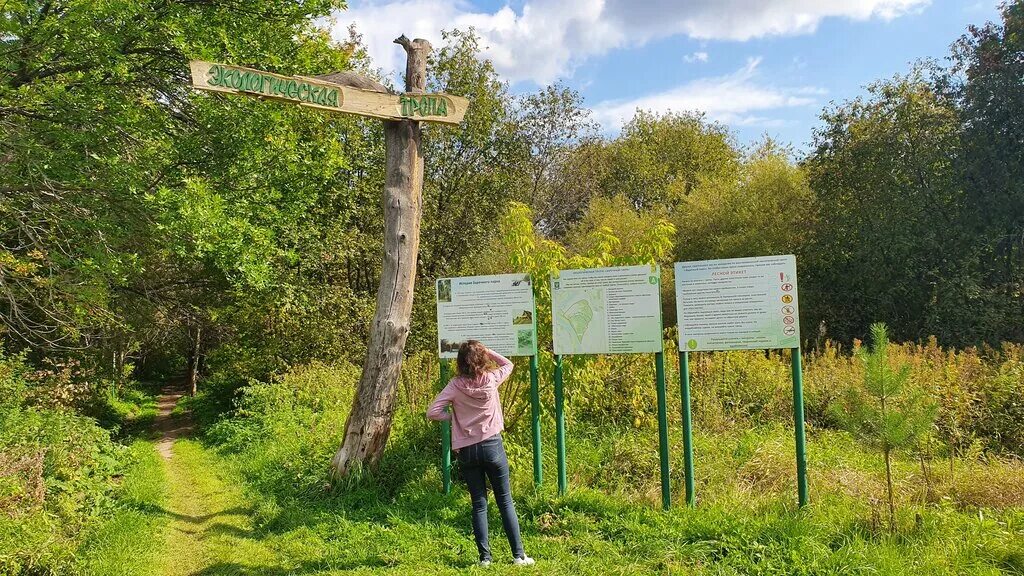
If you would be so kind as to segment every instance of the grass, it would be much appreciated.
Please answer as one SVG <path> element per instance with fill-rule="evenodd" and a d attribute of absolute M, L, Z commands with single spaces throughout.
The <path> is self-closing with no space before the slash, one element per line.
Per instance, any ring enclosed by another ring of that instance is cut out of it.
<path fill-rule="evenodd" d="M 116 431 L 119 437 L 126 439 L 136 437 L 144 437 L 150 434 L 152 426 L 157 414 L 157 402 L 159 394 L 159 385 L 155 383 L 144 383 L 132 381 L 115 390 L 111 390 L 105 395 L 101 404 L 95 411 L 97 420 L 102 426 Z"/>
<path fill-rule="evenodd" d="M 486 571 L 476 567 L 467 492 L 459 485 L 450 496 L 439 493 L 439 472 L 407 454 L 394 455 L 415 467 L 396 484 L 392 473 L 386 478 L 368 476 L 337 492 L 292 491 L 285 485 L 272 492 L 255 477 L 245 454 L 222 455 L 191 441 L 175 445 L 178 471 L 170 471 L 171 481 L 186 485 L 195 507 L 175 511 L 172 530 L 190 531 L 166 552 L 170 558 L 189 553 L 188 570 L 164 571 L 168 574 L 241 575 L 330 574 L 652 574 L 1024 574 L 1024 513 L 1018 508 L 981 510 L 960 508 L 952 499 L 927 505 L 903 502 L 900 531 L 894 534 L 872 524 L 872 506 L 842 487 L 836 472 L 846 466 L 870 480 L 878 465 L 839 434 L 811 438 L 813 506 L 799 511 L 791 481 L 783 471 L 737 474 L 734 470 L 788 468 L 787 431 L 780 427 L 755 430 L 735 437 L 699 437 L 698 448 L 701 500 L 697 509 L 676 508 L 666 513 L 657 509 L 657 485 L 638 475 L 633 489 L 610 493 L 590 487 L 592 479 L 608 473 L 593 467 L 616 455 L 618 441 L 606 438 L 581 441 L 570 449 L 571 493 L 558 498 L 549 485 L 535 493 L 527 460 L 515 462 L 515 488 L 526 548 L 539 562 L 533 570 L 513 568 L 495 509 L 491 509 L 491 540 L 497 562 Z M 650 437 L 634 438 L 632 443 L 656 453 Z M 250 480 L 243 496 L 235 484 L 247 475 Z M 916 464 L 902 460 L 901 471 L 908 475 Z"/>
<path fill-rule="evenodd" d="M 267 567 L 275 561 L 276 552 L 254 536 L 252 522 L 253 510 L 243 496 L 239 483 L 216 455 L 191 440 L 177 440 L 173 448 L 173 457 L 166 463 L 170 486 L 167 510 L 170 520 L 167 527 L 161 574 L 165 576 L 215 574 L 251 574 L 266 573 L 256 567 Z"/>
<path fill-rule="evenodd" d="M 485 570 L 476 566 L 468 494 L 460 483 L 450 495 L 440 493 L 438 428 L 425 422 L 418 407 L 403 408 L 397 416 L 389 446 L 378 469 L 333 486 L 327 483 L 327 463 L 337 444 L 350 396 L 332 367 L 314 366 L 274 382 L 249 388 L 236 414 L 209 428 L 203 440 L 177 440 L 171 461 L 154 460 L 150 444 L 137 443 L 138 463 L 124 479 L 120 497 L 130 504 L 90 536 L 82 554 L 86 574 L 222 575 L 363 574 L 598 574 L 789 575 L 862 574 L 883 575 L 1024 574 L 1024 463 L 976 455 L 956 460 L 950 474 L 948 461 L 938 460 L 929 466 L 927 487 L 920 462 L 900 453 L 895 463 L 899 502 L 898 529 L 886 527 L 881 458 L 840 431 L 811 427 L 807 438 L 812 506 L 801 510 L 796 505 L 792 430 L 782 423 L 762 422 L 700 427 L 695 439 L 698 508 L 682 508 L 681 442 L 676 425 L 671 434 L 673 511 L 661 512 L 656 430 L 646 426 L 570 421 L 568 446 L 570 493 L 562 498 L 554 493 L 554 443 L 549 419 L 544 421 L 545 485 L 533 489 L 529 436 L 524 423 L 505 434 L 526 550 L 539 561 L 530 570 L 513 567 L 495 508 L 491 507 L 491 538 L 496 564 Z"/>
<path fill-rule="evenodd" d="M 1024 574 L 1024 467 L 1019 462 L 974 458 L 957 460 L 950 478 L 947 461 L 933 462 L 929 490 L 924 490 L 920 463 L 901 454 L 894 469 L 900 488 L 899 528 L 892 533 L 884 523 L 882 462 L 878 455 L 863 448 L 846 433 L 813 427 L 809 432 L 809 463 L 812 505 L 806 510 L 797 509 L 792 431 L 782 423 L 739 424 L 701 428 L 695 439 L 698 508 L 682 508 L 679 426 L 671 426 L 673 511 L 661 512 L 656 429 L 570 421 L 568 447 L 570 494 L 561 498 L 554 493 L 554 445 L 550 420 L 544 419 L 545 485 L 537 492 L 533 487 L 528 432 L 524 423 L 505 435 L 526 550 L 539 561 L 535 569 L 514 569 L 494 506 L 491 510 L 491 537 L 496 563 L 486 571 L 476 567 L 468 494 L 459 483 L 451 495 L 440 493 L 439 430 L 423 420 L 420 406 L 406 406 L 397 414 L 389 446 L 378 469 L 332 487 L 326 483 L 328 462 L 338 442 L 351 391 L 341 383 L 353 378 L 357 370 L 312 366 L 245 390 L 237 415 L 209 428 L 206 443 L 189 448 L 202 451 L 203 470 L 217 469 L 225 485 L 240 486 L 248 523 L 233 534 L 244 542 L 209 553 L 198 573 L 214 575 L 261 574 L 612 574 L 779 575 L 802 574 Z M 221 536 L 204 527 L 199 543 L 216 543 Z"/>
<path fill-rule="evenodd" d="M 129 447 L 134 463 L 125 476 L 115 496 L 119 502 L 117 510 L 84 538 L 85 543 L 79 553 L 81 574 L 101 576 L 110 575 L 139 576 L 155 574 L 154 568 L 162 551 L 162 543 L 159 538 L 154 537 L 168 521 L 163 507 L 167 482 L 162 463 L 151 442 L 138 440 Z"/>

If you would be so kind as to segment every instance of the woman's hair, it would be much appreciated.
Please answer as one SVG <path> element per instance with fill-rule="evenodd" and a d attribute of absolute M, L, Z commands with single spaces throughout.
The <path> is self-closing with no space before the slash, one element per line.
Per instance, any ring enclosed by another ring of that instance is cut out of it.
<path fill-rule="evenodd" d="M 468 340 L 461 344 L 457 356 L 457 366 L 459 375 L 470 378 L 475 378 L 480 376 L 485 373 L 490 362 L 486 347 L 480 342 L 476 340 Z"/>

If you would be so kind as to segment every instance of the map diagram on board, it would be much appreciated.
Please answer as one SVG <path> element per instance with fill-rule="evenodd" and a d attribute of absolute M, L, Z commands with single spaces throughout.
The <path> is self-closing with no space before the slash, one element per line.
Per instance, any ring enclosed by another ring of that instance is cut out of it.
<path fill-rule="evenodd" d="M 574 290 L 561 290 L 554 293 L 554 309 L 559 311 L 556 316 L 554 330 L 564 337 L 559 341 L 570 343 L 570 350 L 566 353 L 575 353 L 594 348 L 607 346 L 607 334 L 605 316 L 605 297 L 603 289 L 578 289 Z"/>

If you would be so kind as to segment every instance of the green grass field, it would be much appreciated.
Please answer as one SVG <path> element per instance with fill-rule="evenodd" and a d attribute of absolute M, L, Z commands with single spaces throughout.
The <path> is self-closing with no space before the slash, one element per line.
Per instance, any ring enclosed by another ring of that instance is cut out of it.
<path fill-rule="evenodd" d="M 495 564 L 488 569 L 476 568 L 467 493 L 460 484 L 447 496 L 440 493 L 440 475 L 427 459 L 395 454 L 412 466 L 403 474 L 389 474 L 398 463 L 394 458 L 381 465 L 388 478 L 365 477 L 335 492 L 284 487 L 270 492 L 253 473 L 263 464 L 250 453 L 225 453 L 190 439 L 175 442 L 172 459 L 162 463 L 144 441 L 134 445 L 141 459 L 123 486 L 134 505 L 118 515 L 90 540 L 85 563 L 89 574 L 219 575 L 536 573 L 546 574 L 1024 574 L 1024 514 L 1018 506 L 1020 494 L 963 493 L 937 479 L 930 505 L 912 502 L 918 495 L 903 493 L 899 530 L 894 534 L 878 523 L 879 510 L 871 502 L 879 481 L 877 462 L 839 434 L 812 435 L 810 443 L 812 506 L 798 510 L 789 469 L 789 440 L 786 429 L 773 426 L 738 436 L 698 436 L 698 508 L 676 507 L 667 513 L 659 510 L 655 445 L 645 436 L 578 438 L 570 451 L 571 491 L 565 498 L 553 494 L 551 475 L 542 490 L 534 491 L 526 452 L 512 443 L 516 495 L 527 551 L 539 561 L 534 569 L 513 568 L 495 509 L 490 510 Z M 1011 486 L 1020 466 L 993 463 L 955 470 L 964 482 L 999 479 Z M 900 461 L 900 477 L 912 481 L 916 463 Z M 632 472 L 614 467 L 627 461 L 651 468 Z M 963 499 L 995 498 L 979 508 Z M 617 479 L 619 490 L 601 487 Z M 650 453 L 650 458 L 638 459 L 633 452 Z"/>

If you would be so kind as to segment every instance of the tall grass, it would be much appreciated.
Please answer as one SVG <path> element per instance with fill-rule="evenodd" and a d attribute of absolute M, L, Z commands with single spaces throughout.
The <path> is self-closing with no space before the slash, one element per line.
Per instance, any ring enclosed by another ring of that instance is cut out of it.
<path fill-rule="evenodd" d="M 788 357 L 776 354 L 750 353 L 695 354 L 692 362 L 695 402 L 698 509 L 661 513 L 652 360 L 639 356 L 569 360 L 566 367 L 570 495 L 558 498 L 553 492 L 554 444 L 551 410 L 545 409 L 542 427 L 546 483 L 538 492 L 533 489 L 529 428 L 525 414 L 525 370 L 519 369 L 504 391 L 509 424 L 505 437 L 528 550 L 542 559 L 543 573 L 846 574 L 912 574 L 998 573 L 1024 570 L 1024 468 L 1015 455 L 1021 447 L 972 418 L 961 419 L 960 430 L 970 434 L 972 450 L 948 448 L 944 428 L 935 430 L 936 450 L 951 457 L 952 468 L 905 455 L 892 461 L 899 509 L 895 535 L 883 528 L 885 484 L 881 459 L 829 421 L 829 407 L 849 384 L 861 377 L 859 364 L 837 346 L 828 345 L 805 361 L 809 412 L 809 461 L 812 507 L 797 509 Z M 475 555 L 469 533 L 468 498 L 459 484 L 451 497 L 440 494 L 438 427 L 422 418 L 425 407 L 437 387 L 436 359 L 425 353 L 406 359 L 400 384 L 402 398 L 388 449 L 379 467 L 335 485 L 328 484 L 328 463 L 339 442 L 359 371 L 355 366 L 314 364 L 296 369 L 271 382 L 251 382 L 241 390 L 234 415 L 209 428 L 208 438 L 248 482 L 260 531 L 271 545 L 317 549 L 300 560 L 307 567 L 446 573 L 470 566 Z M 912 365 L 912 377 L 933 394 L 970 397 L 970 409 L 1009 418 L 1014 408 L 1001 399 L 1021 387 L 1021 347 L 1007 346 L 999 350 L 947 351 L 931 343 L 894 346 L 889 353 Z M 678 397 L 674 392 L 671 428 L 673 498 L 682 497 Z M 942 406 L 946 418 L 963 407 L 949 400 Z M 544 385 L 544 406 L 551 407 L 550 386 Z M 542 370 L 550 369 L 550 357 L 541 358 Z M 679 376 L 670 362 L 670 382 Z"/>

